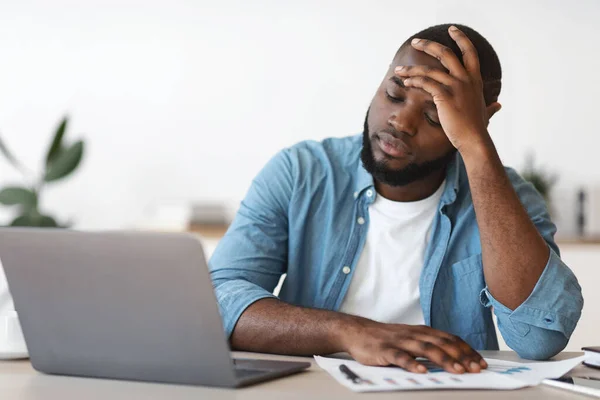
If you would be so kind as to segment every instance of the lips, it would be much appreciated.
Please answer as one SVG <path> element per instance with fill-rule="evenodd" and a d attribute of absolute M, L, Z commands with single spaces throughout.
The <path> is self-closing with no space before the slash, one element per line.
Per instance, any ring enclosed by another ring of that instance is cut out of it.
<path fill-rule="evenodd" d="M 402 140 L 397 138 L 391 134 L 386 132 L 381 132 L 377 134 L 379 146 L 383 152 L 392 157 L 400 158 L 411 154 L 411 151 L 408 145 Z"/>

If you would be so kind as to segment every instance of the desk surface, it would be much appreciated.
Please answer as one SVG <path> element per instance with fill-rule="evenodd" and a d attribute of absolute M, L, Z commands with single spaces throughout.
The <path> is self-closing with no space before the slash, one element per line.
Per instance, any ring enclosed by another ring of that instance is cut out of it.
<path fill-rule="evenodd" d="M 373 393 L 354 393 L 342 386 L 316 365 L 311 358 L 290 357 L 236 352 L 234 356 L 273 359 L 311 361 L 313 365 L 306 372 L 242 389 L 227 389 L 106 380 L 100 379 L 51 376 L 35 372 L 28 361 L 0 361 L 0 396 L 3 400 L 58 399 L 80 398 L 85 399 L 104 399 L 163 398 L 171 400 L 182 399 L 252 400 L 315 399 L 360 399 L 364 400 L 373 399 L 381 400 L 398 398 L 399 392 Z M 462 399 L 519 399 L 524 398 L 549 400 L 558 399 L 589 398 L 570 392 L 542 385 L 536 387 L 510 391 L 483 391 L 479 390 L 453 391 L 402 392 L 402 399 Z M 485 351 L 481 354 L 488 357 L 519 361 L 513 352 L 499 352 Z M 600 372 L 580 366 L 573 372 L 600 377 Z M 572 358 L 582 353 L 562 353 L 556 359 Z"/>

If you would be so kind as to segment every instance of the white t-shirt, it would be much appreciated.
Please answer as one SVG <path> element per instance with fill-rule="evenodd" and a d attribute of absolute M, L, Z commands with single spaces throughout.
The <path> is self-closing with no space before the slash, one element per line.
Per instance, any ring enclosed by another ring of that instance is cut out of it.
<path fill-rule="evenodd" d="M 413 202 L 397 202 L 389 200 L 378 194 L 375 200 L 369 207 L 369 227 L 365 244 L 357 264 L 347 293 L 339 311 L 349 314 L 360 316 L 384 323 L 398 323 L 415 325 L 424 324 L 424 318 L 420 303 L 419 281 L 424 261 L 424 253 L 430 238 L 432 224 L 445 185 L 445 181 L 432 196 L 422 200 Z"/>

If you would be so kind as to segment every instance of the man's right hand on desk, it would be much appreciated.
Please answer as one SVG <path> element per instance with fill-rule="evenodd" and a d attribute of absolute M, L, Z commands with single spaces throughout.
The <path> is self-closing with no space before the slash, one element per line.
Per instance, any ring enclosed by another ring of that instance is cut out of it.
<path fill-rule="evenodd" d="M 231 339 L 232 348 L 239 350 L 294 355 L 330 354 L 340 352 L 347 352 L 356 360 L 367 365 L 396 365 L 413 372 L 426 372 L 425 366 L 416 361 L 415 357 L 424 357 L 451 373 L 478 372 L 487 365 L 481 356 L 465 342 L 456 336 L 425 326 L 380 323 L 364 318 L 327 310 L 306 308 L 294 306 L 273 298 L 259 300 L 252 304 L 243 312 L 234 329 Z"/>
<path fill-rule="evenodd" d="M 478 372 L 488 366 L 481 356 L 459 337 L 423 325 L 385 324 L 362 318 L 355 318 L 343 331 L 342 343 L 346 351 L 357 361 L 363 364 L 378 366 L 396 365 L 414 373 L 423 373 L 427 371 L 426 367 L 414 358 L 423 356 L 451 373 Z"/>

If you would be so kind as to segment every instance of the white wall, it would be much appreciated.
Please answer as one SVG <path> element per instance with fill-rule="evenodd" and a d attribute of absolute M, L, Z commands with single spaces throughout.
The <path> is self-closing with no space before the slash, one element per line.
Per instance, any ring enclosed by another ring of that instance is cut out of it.
<path fill-rule="evenodd" d="M 299 140 L 349 135 L 360 131 L 366 108 L 397 47 L 411 34 L 431 24 L 453 21 L 470 25 L 485 35 L 496 48 L 504 67 L 504 88 L 500 100 L 505 106 L 490 127 L 504 162 L 521 167 L 526 151 L 535 148 L 540 162 L 561 173 L 562 197 L 572 198 L 571 189 L 581 184 L 594 185 L 600 181 L 600 169 L 596 167 L 600 130 L 597 107 L 600 84 L 600 58 L 598 52 L 600 1 L 427 1 L 251 1 L 236 0 L 204 1 L 122 1 L 92 0 L 0 1 L 0 131 L 13 150 L 30 165 L 38 165 L 52 130 L 62 113 L 72 114 L 71 138 L 83 135 L 90 145 L 82 170 L 68 182 L 49 189 L 43 206 L 63 217 L 74 217 L 79 228 L 133 227 L 154 204 L 175 204 L 204 199 L 224 201 L 235 210 L 253 176 L 274 152 Z M 19 178 L 4 161 L 0 161 L 0 185 Z M 571 214 L 572 210 L 561 206 L 559 212 Z"/>
<path fill-rule="evenodd" d="M 566 349 L 573 351 L 580 351 L 582 347 L 590 346 L 590 343 L 600 343 L 600 314 L 597 309 L 600 305 L 600 292 L 597 287 L 600 282 L 600 272 L 598 268 L 600 265 L 600 248 L 596 246 L 567 245 L 562 247 L 561 257 L 576 275 L 581 286 L 584 299 L 584 306 L 581 317 Z"/>

